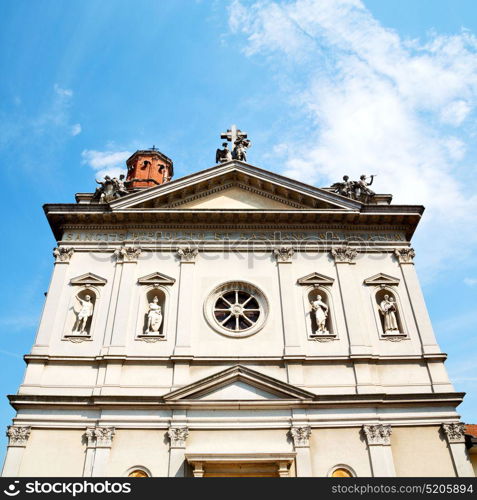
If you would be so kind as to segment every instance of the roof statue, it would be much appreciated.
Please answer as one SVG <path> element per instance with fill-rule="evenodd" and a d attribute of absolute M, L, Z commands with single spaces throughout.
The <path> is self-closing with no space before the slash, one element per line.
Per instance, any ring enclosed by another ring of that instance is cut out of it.
<path fill-rule="evenodd" d="M 375 175 L 367 176 L 363 174 L 358 181 L 350 181 L 348 175 L 343 176 L 343 181 L 332 184 L 329 189 L 334 192 L 346 197 L 365 203 L 369 203 L 376 193 L 368 187 L 372 185 Z M 366 181 L 370 178 L 370 182 Z"/>
<path fill-rule="evenodd" d="M 237 129 L 236 125 L 232 125 L 225 133 L 221 133 L 221 139 L 225 139 L 233 144 L 233 149 L 232 151 L 228 149 L 228 142 L 222 143 L 223 149 L 216 149 L 216 163 L 224 163 L 233 159 L 246 162 L 247 160 L 246 150 L 251 147 L 251 142 L 247 137 L 247 133 Z"/>

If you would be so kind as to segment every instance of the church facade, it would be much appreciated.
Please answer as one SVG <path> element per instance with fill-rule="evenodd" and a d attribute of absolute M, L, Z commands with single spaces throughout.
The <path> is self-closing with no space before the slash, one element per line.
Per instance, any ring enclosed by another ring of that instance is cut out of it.
<path fill-rule="evenodd" d="M 424 211 L 422 206 L 392 205 L 390 195 L 374 194 L 365 179 L 352 183 L 347 179 L 332 188 L 317 188 L 247 164 L 244 143 L 240 156 L 218 151 L 217 166 L 174 180 L 172 161 L 155 149 L 138 151 L 129 159 L 127 179 L 105 179 L 95 194 L 79 193 L 74 204 L 46 204 L 44 209 L 57 243 L 53 272 L 34 347 L 26 357 L 26 374 L 17 394 L 8 397 L 17 414 L 8 430 L 9 444 L 3 471 L 4 476 L 283 476 L 474 476 L 471 458 L 465 446 L 464 428 L 456 409 L 465 395 L 454 391 L 444 365 L 446 357 L 437 343 L 415 269 L 411 239 Z M 241 138 L 233 128 L 225 138 L 237 146 Z"/>

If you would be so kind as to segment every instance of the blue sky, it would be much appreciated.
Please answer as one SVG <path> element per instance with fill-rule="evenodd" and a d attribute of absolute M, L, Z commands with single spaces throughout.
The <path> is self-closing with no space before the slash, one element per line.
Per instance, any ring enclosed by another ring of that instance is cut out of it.
<path fill-rule="evenodd" d="M 298 0 L 294 1 L 92 0 L 1 0 L 0 33 L 0 159 L 2 167 L 3 241 L 3 280 L 0 321 L 0 356 L 4 375 L 0 381 L 0 394 L 14 394 L 24 375 L 22 355 L 31 349 L 52 268 L 51 248 L 56 245 L 40 206 L 47 202 L 74 202 L 74 193 L 94 190 L 94 177 L 121 167 L 129 153 L 154 145 L 174 160 L 177 177 L 212 166 L 220 132 L 235 122 L 254 140 L 248 160 L 255 165 L 321 186 L 337 180 L 344 174 L 376 173 L 376 191 L 393 193 L 396 202 L 424 204 L 427 210 L 415 238 L 416 262 L 439 343 L 449 357 L 446 365 L 457 390 L 469 392 L 459 409 L 464 421 L 477 423 L 477 271 L 476 198 L 477 6 L 474 0 Z M 6 427 L 14 415 L 5 398 L 0 399 L 0 420 Z"/>

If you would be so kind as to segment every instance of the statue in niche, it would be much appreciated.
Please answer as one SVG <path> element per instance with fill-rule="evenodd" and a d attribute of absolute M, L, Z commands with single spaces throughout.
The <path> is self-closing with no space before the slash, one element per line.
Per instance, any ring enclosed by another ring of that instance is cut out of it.
<path fill-rule="evenodd" d="M 154 296 L 154 297 L 151 303 L 149 303 L 149 310 L 147 318 L 147 325 L 146 334 L 153 334 L 160 335 L 159 331 L 162 324 L 162 308 L 158 304 L 159 301 L 158 296 Z"/>
<path fill-rule="evenodd" d="M 84 299 L 81 299 L 77 294 L 76 299 L 80 302 L 80 307 L 79 311 L 75 311 L 77 315 L 77 318 L 73 329 L 73 333 L 84 334 L 88 334 L 86 328 L 88 320 L 93 314 L 94 308 L 93 302 L 91 300 L 91 295 L 86 294 Z"/>
<path fill-rule="evenodd" d="M 313 335 L 323 335 L 330 334 L 326 327 L 326 323 L 328 315 L 328 307 L 322 300 L 322 296 L 318 294 L 315 300 L 310 301 L 311 311 L 314 316 L 316 325 L 316 329 L 313 333 Z"/>
<path fill-rule="evenodd" d="M 379 305 L 379 310 L 383 317 L 383 324 L 384 334 L 391 335 L 396 335 L 400 333 L 396 314 L 397 312 L 396 303 L 393 296 L 386 294 L 382 300 Z"/>

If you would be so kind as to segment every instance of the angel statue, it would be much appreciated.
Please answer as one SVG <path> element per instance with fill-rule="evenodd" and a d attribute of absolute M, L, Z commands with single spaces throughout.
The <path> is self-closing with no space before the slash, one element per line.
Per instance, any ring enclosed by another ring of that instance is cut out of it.
<path fill-rule="evenodd" d="M 387 334 L 394 335 L 399 334 L 399 328 L 396 315 L 396 305 L 395 301 L 393 297 L 386 294 L 384 295 L 384 299 L 380 302 L 379 307 L 380 312 L 383 316 L 384 322 L 384 333 Z"/>
<path fill-rule="evenodd" d="M 339 194 L 351 198 L 355 197 L 354 181 L 349 181 L 349 175 L 344 175 L 343 178 L 343 182 L 337 182 L 331 185 L 330 189 Z"/>
<path fill-rule="evenodd" d="M 246 151 L 250 146 L 251 148 L 251 141 L 242 137 L 238 137 L 235 142 L 235 146 L 233 152 L 233 158 L 237 160 L 246 162 L 247 160 Z"/>
<path fill-rule="evenodd" d="M 318 294 L 315 300 L 310 302 L 312 312 L 315 318 L 317 328 L 315 334 L 329 334 L 329 332 L 326 328 L 326 323 L 328 315 L 328 307 L 322 300 L 322 296 Z"/>
<path fill-rule="evenodd" d="M 360 176 L 360 180 L 355 183 L 355 187 L 356 197 L 362 201 L 367 202 L 371 198 L 375 196 L 375 192 L 371 190 L 368 186 L 372 185 L 375 175 L 371 175 L 369 184 L 367 181 L 368 177 L 364 174 Z"/>
<path fill-rule="evenodd" d="M 91 296 L 88 294 L 86 294 L 84 300 L 77 296 L 76 297 L 80 304 L 80 308 L 79 311 L 75 311 L 77 315 L 77 317 L 73 331 L 82 334 L 87 334 L 86 327 L 88 320 L 93 314 L 94 306 L 91 300 Z"/>
<path fill-rule="evenodd" d="M 224 163 L 229 161 L 232 160 L 232 153 L 228 148 L 228 144 L 229 143 L 226 142 L 222 143 L 223 149 L 217 149 L 216 152 L 216 164 L 220 163 Z"/>
<path fill-rule="evenodd" d="M 153 301 L 149 304 L 148 321 L 147 325 L 146 334 L 154 334 L 159 335 L 159 331 L 162 323 L 162 308 L 158 304 L 158 300 L 159 302 L 158 296 L 154 296 Z"/>

